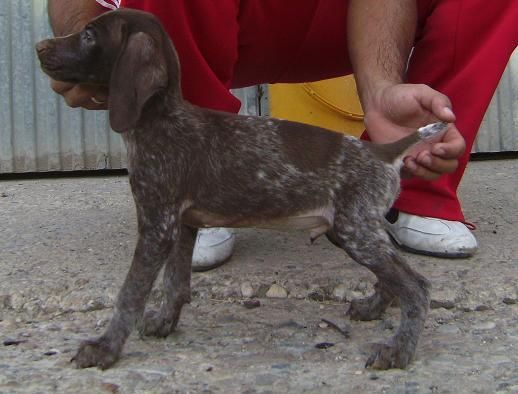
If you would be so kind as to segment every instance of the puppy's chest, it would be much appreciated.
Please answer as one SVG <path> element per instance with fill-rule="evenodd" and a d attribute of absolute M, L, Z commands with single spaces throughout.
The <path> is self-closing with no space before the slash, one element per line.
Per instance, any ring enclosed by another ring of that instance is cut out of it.
<path fill-rule="evenodd" d="M 145 155 L 132 154 L 131 149 L 128 149 L 128 171 L 131 188 L 135 201 L 137 205 L 148 204 L 159 206 L 161 202 L 170 201 L 173 196 L 173 192 L 177 189 L 177 185 L 172 180 L 170 169 L 166 166 L 161 164 L 161 160 L 157 159 L 156 155 L 152 153 Z"/>
<path fill-rule="evenodd" d="M 124 139 L 126 144 L 128 164 L 130 171 L 137 171 L 141 173 L 164 175 L 174 170 L 186 155 L 178 145 L 167 136 L 161 135 L 157 133 L 149 133 L 149 135 L 139 135 L 136 131 L 128 133 Z"/>

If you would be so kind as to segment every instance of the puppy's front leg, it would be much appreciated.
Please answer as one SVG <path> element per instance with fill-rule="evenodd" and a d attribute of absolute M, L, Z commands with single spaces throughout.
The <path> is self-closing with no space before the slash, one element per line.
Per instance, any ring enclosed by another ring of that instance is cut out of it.
<path fill-rule="evenodd" d="M 193 250 L 198 229 L 186 226 L 182 226 L 178 238 L 180 242 L 175 242 L 174 246 L 166 262 L 163 280 L 163 290 L 164 294 L 161 306 L 158 311 L 150 309 L 146 311 L 141 327 L 139 329 L 140 334 L 147 336 L 166 337 L 173 332 L 176 327 L 183 305 L 190 302 L 191 296 L 191 289 L 190 285 L 191 275 L 191 266 Z"/>
<path fill-rule="evenodd" d="M 118 360 L 121 350 L 135 323 L 142 315 L 147 297 L 159 271 L 166 260 L 175 241 L 175 237 L 179 230 L 179 225 L 175 220 L 178 216 L 171 212 L 147 212 L 143 209 L 137 207 L 139 227 L 139 236 L 133 260 L 125 281 L 118 295 L 114 310 L 114 314 L 106 331 L 101 337 L 83 342 L 73 360 L 79 368 L 84 368 L 94 366 L 104 369 L 108 368 Z"/>

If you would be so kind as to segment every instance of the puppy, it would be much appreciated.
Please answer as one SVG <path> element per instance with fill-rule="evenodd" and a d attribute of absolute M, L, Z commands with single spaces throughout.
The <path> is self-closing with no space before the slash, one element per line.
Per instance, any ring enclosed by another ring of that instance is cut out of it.
<path fill-rule="evenodd" d="M 83 342 L 73 360 L 81 368 L 95 366 L 105 369 L 113 365 L 119 357 L 124 343 L 138 321 L 142 335 L 166 337 L 175 329 L 183 305 L 190 301 L 191 258 L 197 229 L 201 227 L 237 227 L 290 228 L 310 230 L 311 240 L 324 234 L 353 259 L 373 272 L 377 278 L 374 294 L 368 298 L 352 301 L 348 313 L 353 320 L 376 320 L 396 297 L 400 300 L 401 322 L 396 334 L 385 344 L 378 345 L 365 366 L 382 369 L 406 367 L 413 357 L 429 306 L 429 282 L 409 267 L 391 243 L 383 227 L 384 217 L 399 192 L 401 161 L 410 147 L 443 132 L 447 125 L 438 123 L 424 127 L 400 141 L 385 145 L 377 145 L 316 127 L 282 120 L 236 115 L 199 108 L 183 100 L 180 87 L 180 67 L 175 49 L 157 19 L 149 14 L 132 10 L 119 10 L 100 15 L 77 34 L 43 41 L 36 45 L 43 70 L 53 79 L 76 83 L 98 84 L 109 87 L 109 115 L 111 127 L 122 135 L 127 145 L 130 181 L 138 217 L 138 240 L 132 264 L 118 296 L 111 321 L 102 337 Z M 164 267 L 164 298 L 159 310 L 144 312 L 146 300 L 158 273 Z"/>

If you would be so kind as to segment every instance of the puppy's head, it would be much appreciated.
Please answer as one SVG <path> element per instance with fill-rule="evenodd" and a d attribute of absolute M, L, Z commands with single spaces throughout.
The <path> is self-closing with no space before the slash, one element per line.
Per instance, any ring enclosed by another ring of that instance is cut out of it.
<path fill-rule="evenodd" d="M 135 127 L 147 102 L 155 95 L 167 91 L 180 96 L 180 71 L 177 55 L 167 35 L 157 19 L 150 14 L 138 11 L 125 9 L 105 13 L 89 22 L 81 32 L 67 36 L 44 40 L 35 46 L 43 71 L 55 80 L 81 84 L 96 84 L 110 87 L 108 104 L 111 126 L 115 131 L 122 132 Z"/>

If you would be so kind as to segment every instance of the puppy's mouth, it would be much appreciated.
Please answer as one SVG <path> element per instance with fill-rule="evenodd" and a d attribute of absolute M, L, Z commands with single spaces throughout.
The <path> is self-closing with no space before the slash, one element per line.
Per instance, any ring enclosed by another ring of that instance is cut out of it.
<path fill-rule="evenodd" d="M 75 55 L 59 49 L 54 46 L 49 44 L 49 39 L 36 44 L 37 55 L 43 72 L 53 79 L 59 81 L 75 83 L 79 83 L 82 78 L 80 74 L 79 65 Z"/>
<path fill-rule="evenodd" d="M 80 83 L 81 79 L 78 75 L 74 75 L 74 73 L 67 69 L 67 68 L 60 64 L 41 62 L 41 68 L 48 76 L 54 80 L 59 81 L 73 83 Z"/>
<path fill-rule="evenodd" d="M 68 64 L 55 56 L 39 56 L 40 63 L 42 71 L 54 80 L 59 81 L 73 83 L 80 83 L 85 82 L 84 72 L 80 68 L 79 64 Z"/>
<path fill-rule="evenodd" d="M 40 60 L 40 64 L 43 71 L 50 76 L 51 76 L 56 73 L 59 73 L 63 71 L 63 66 L 60 64 L 53 63 Z"/>

